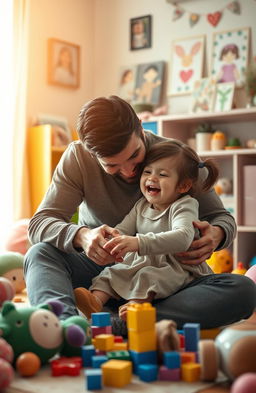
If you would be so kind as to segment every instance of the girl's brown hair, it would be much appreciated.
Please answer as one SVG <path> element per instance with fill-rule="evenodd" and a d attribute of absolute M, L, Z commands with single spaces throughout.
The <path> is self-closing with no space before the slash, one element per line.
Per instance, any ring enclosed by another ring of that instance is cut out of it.
<path fill-rule="evenodd" d="M 176 168 L 178 175 L 178 185 L 188 179 L 192 181 L 192 186 L 188 193 L 192 195 L 199 191 L 198 180 L 200 169 L 206 167 L 208 170 L 208 174 L 201 185 L 200 190 L 207 191 L 213 186 L 217 179 L 219 174 L 218 168 L 212 159 L 206 159 L 202 161 L 194 150 L 187 145 L 177 140 L 170 140 L 154 144 L 147 153 L 145 161 L 145 167 L 158 160 L 163 158 L 176 157 Z"/>

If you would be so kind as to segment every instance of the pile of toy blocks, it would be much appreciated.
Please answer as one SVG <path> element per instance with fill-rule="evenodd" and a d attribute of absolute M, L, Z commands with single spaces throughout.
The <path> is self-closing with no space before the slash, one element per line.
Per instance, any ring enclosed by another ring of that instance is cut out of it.
<path fill-rule="evenodd" d="M 151 382 L 156 380 L 193 382 L 200 380 L 200 365 L 198 361 L 198 344 L 200 336 L 200 328 L 199 324 L 189 323 L 185 324 L 182 331 L 178 331 L 180 339 L 180 351 L 164 352 L 162 364 L 158 364 L 157 347 L 157 341 L 155 325 L 156 321 L 156 310 L 148 303 L 139 304 L 133 303 L 128 307 L 127 316 L 128 341 L 124 342 L 122 336 L 113 336 L 110 320 L 110 314 L 104 312 L 92 314 L 92 345 L 87 345 L 82 348 L 82 359 L 83 367 L 87 367 L 85 371 L 87 387 L 88 390 L 102 389 L 103 386 L 122 387 L 131 382 L 132 376 L 135 373 L 142 381 Z"/>

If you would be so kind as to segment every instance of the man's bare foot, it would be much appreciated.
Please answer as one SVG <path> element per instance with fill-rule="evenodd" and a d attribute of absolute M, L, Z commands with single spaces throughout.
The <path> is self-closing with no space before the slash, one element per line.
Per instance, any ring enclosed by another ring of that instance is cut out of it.
<path fill-rule="evenodd" d="M 162 320 L 156 323 L 157 343 L 158 351 L 160 356 L 161 356 L 163 352 L 167 352 L 172 350 L 179 351 L 180 347 L 180 341 L 179 336 L 177 332 L 177 326 L 175 322 L 171 320 Z"/>
<path fill-rule="evenodd" d="M 82 287 L 78 287 L 80 288 L 75 288 L 74 292 L 77 308 L 85 314 L 88 319 L 92 318 L 91 317 L 91 313 L 98 312 L 102 311 L 102 304 L 99 298 L 97 297 L 88 290 Z"/>

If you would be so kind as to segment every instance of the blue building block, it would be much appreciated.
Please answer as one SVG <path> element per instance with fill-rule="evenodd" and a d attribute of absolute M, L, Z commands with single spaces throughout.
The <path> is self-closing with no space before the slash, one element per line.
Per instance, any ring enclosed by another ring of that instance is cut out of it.
<path fill-rule="evenodd" d="M 87 369 L 86 371 L 85 369 L 85 373 L 87 384 L 87 390 L 95 390 L 102 389 L 102 370 L 100 369 Z"/>
<path fill-rule="evenodd" d="M 198 350 L 198 344 L 200 337 L 200 324 L 196 323 L 187 323 L 183 325 L 184 334 L 185 338 L 185 350 L 189 352 L 197 352 Z"/>
<path fill-rule="evenodd" d="M 151 382 L 157 380 L 158 374 L 158 366 L 154 364 L 140 364 L 138 367 L 138 375 L 141 380 L 147 382 Z"/>
<path fill-rule="evenodd" d="M 180 353 L 176 351 L 169 351 L 163 353 L 163 364 L 169 369 L 175 369 L 180 368 L 181 362 Z"/>
<path fill-rule="evenodd" d="M 157 364 L 157 352 L 155 351 L 138 352 L 133 350 L 130 350 L 131 359 L 133 363 L 133 370 L 135 374 L 138 374 L 138 366 L 141 364 Z"/>
<path fill-rule="evenodd" d="M 144 121 L 146 122 L 142 122 L 142 126 L 144 129 L 152 131 L 154 134 L 158 134 L 158 132 L 157 121 Z"/>
<path fill-rule="evenodd" d="M 92 321 L 91 325 L 94 326 L 103 327 L 111 325 L 110 313 L 108 312 L 100 312 L 96 313 L 92 313 L 91 315 Z"/>
<path fill-rule="evenodd" d="M 95 368 L 100 368 L 103 363 L 109 360 L 107 356 L 103 355 L 94 355 L 94 357 L 93 355 L 91 359 L 92 361 L 92 367 Z"/>
<path fill-rule="evenodd" d="M 82 355 L 81 353 L 82 359 L 83 367 L 92 367 L 92 356 L 94 356 L 96 352 L 95 349 L 96 348 L 92 345 L 86 345 L 81 347 L 82 351 L 81 349 Z"/>

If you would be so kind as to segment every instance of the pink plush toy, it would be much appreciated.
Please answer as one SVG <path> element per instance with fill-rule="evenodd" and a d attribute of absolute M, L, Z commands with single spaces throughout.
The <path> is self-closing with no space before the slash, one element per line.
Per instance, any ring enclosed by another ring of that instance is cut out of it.
<path fill-rule="evenodd" d="M 13 369 L 11 365 L 14 356 L 12 348 L 3 338 L 0 338 L 0 391 L 3 389 L 7 388 L 11 383 L 14 377 L 14 373 Z"/>
<path fill-rule="evenodd" d="M 231 388 L 231 393 L 255 393 L 256 391 L 256 373 L 245 373 L 236 379 Z"/>
<path fill-rule="evenodd" d="M 28 239 L 28 229 L 29 219 L 21 219 L 23 220 L 19 220 L 13 224 L 8 233 L 5 242 L 5 249 L 8 251 L 18 252 L 19 253 L 25 255 L 27 251 L 31 245 Z"/>
<path fill-rule="evenodd" d="M 0 308 L 5 300 L 12 300 L 15 295 L 15 289 L 11 281 L 8 279 L 4 277 L 0 277 Z"/>

